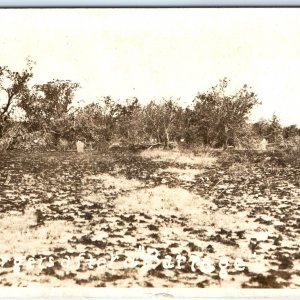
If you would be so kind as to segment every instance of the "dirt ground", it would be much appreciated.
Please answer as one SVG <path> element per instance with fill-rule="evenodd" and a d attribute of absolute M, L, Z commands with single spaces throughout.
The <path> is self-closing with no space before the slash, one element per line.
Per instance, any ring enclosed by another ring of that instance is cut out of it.
<path fill-rule="evenodd" d="M 186 160 L 179 155 L 169 159 L 164 156 L 125 152 L 99 153 L 93 152 L 80 154 L 72 152 L 58 153 L 9 153 L 0 155 L 0 286 L 41 286 L 60 287 L 77 285 L 95 287 L 172 287 L 289 288 L 300 288 L 300 175 L 299 160 L 284 160 L 280 153 L 234 151 L 216 154 L 215 158 L 190 157 Z"/>

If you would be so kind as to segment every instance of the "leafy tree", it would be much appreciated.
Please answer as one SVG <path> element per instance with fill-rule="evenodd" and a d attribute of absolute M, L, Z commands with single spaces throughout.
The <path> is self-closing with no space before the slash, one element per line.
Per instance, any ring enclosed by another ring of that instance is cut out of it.
<path fill-rule="evenodd" d="M 155 140 L 159 143 L 164 143 L 165 147 L 169 147 L 170 141 L 175 139 L 177 135 L 177 131 L 176 120 L 180 113 L 180 109 L 177 103 L 172 99 L 164 99 L 159 103 L 152 101 L 144 107 L 144 114 L 145 126 L 144 131 L 149 140 Z"/>
<path fill-rule="evenodd" d="M 122 109 L 121 105 L 115 102 L 110 96 L 106 96 L 101 99 L 99 104 L 101 108 L 102 113 L 102 117 L 101 122 L 102 126 L 105 131 L 105 139 L 106 141 L 110 141 L 113 137 L 116 131 L 116 128 L 117 120 L 120 116 L 122 113 Z"/>
<path fill-rule="evenodd" d="M 53 130 L 58 133 L 67 128 L 63 128 L 70 125 L 65 123 L 68 118 L 68 114 L 74 95 L 75 90 L 79 87 L 79 84 L 66 80 L 54 80 L 44 84 L 38 84 L 32 87 L 32 89 L 27 88 L 23 92 L 19 106 L 25 111 L 26 115 L 27 121 L 32 130 L 37 130 L 41 129 L 48 130 Z"/>
<path fill-rule="evenodd" d="M 274 113 L 270 122 L 269 128 L 268 141 L 272 143 L 281 143 L 283 140 L 283 130 L 278 117 L 277 117 Z"/>
<path fill-rule="evenodd" d="M 289 125 L 291 126 L 287 126 L 283 128 L 283 135 L 284 139 L 290 139 L 296 137 L 296 136 L 300 136 L 300 129 L 297 128 L 297 125 Z"/>
<path fill-rule="evenodd" d="M 32 66 L 33 62 L 28 59 L 27 62 L 27 68 L 20 72 L 10 70 L 7 66 L 1 67 L 0 65 L 0 138 L 3 134 L 4 130 L 6 124 L 15 108 L 18 101 L 22 96 L 24 92 L 27 88 L 28 81 L 32 78 L 33 75 L 32 70 Z"/>
<path fill-rule="evenodd" d="M 71 114 L 70 117 L 73 122 L 72 126 L 73 130 L 73 139 L 83 139 L 90 142 L 95 142 L 98 140 L 107 140 L 108 134 L 107 128 L 105 122 L 105 117 L 103 112 L 103 108 L 97 103 L 91 103 L 82 108 L 80 108 L 76 111 Z"/>
<path fill-rule="evenodd" d="M 229 144 L 235 145 L 239 143 L 239 139 L 243 136 L 242 132 L 252 108 L 259 103 L 256 95 L 245 85 L 235 93 L 232 95 L 226 95 L 226 89 L 229 83 L 229 79 L 225 78 L 216 86 L 215 86 L 205 93 L 199 93 L 194 100 L 194 116 L 193 125 L 198 134 L 198 138 L 203 141 L 205 145 L 214 146 L 222 146 L 226 148 Z"/>
<path fill-rule="evenodd" d="M 262 119 L 257 122 L 255 122 L 252 126 L 254 133 L 258 135 L 259 137 L 268 139 L 268 137 L 270 133 L 270 121 L 265 119 Z"/>
<path fill-rule="evenodd" d="M 117 104 L 117 109 L 118 113 L 116 117 L 115 118 L 116 122 L 116 126 L 115 133 L 116 137 L 119 138 L 127 140 L 133 142 L 135 141 L 137 137 L 137 133 L 139 132 L 138 123 L 136 123 L 136 118 L 140 117 L 140 112 L 141 106 L 137 98 L 132 98 L 134 99 L 127 99 L 125 104 Z"/>
<path fill-rule="evenodd" d="M 133 114 L 140 109 L 140 106 L 137 98 L 129 99 L 123 104 L 115 102 L 111 97 L 107 96 L 102 98 L 99 102 L 89 104 L 83 108 L 79 109 L 72 117 L 74 118 L 74 131 L 76 132 L 76 136 L 81 137 L 89 141 L 97 142 L 103 140 L 107 142 L 113 139 L 118 139 L 116 140 L 124 139 L 128 140 L 132 138 L 133 133 L 136 129 L 133 123 Z"/>

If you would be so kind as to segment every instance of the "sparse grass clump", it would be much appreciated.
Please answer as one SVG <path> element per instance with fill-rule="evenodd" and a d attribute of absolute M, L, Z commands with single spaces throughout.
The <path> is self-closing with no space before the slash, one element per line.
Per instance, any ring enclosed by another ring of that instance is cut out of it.
<path fill-rule="evenodd" d="M 216 161 L 216 157 L 212 156 L 211 154 L 207 152 L 203 152 L 196 154 L 189 150 L 180 150 L 182 151 L 174 150 L 166 150 L 155 149 L 151 150 L 146 150 L 140 153 L 142 157 L 151 159 L 154 161 L 169 162 L 173 162 L 181 164 L 195 165 L 199 165 L 200 166 L 205 167 L 213 165 Z"/>
<path fill-rule="evenodd" d="M 179 214 L 183 215 L 200 214 L 207 211 L 207 207 L 215 205 L 209 201 L 180 187 L 174 188 L 170 188 L 164 184 L 153 188 L 146 188 L 133 191 L 126 195 L 118 197 L 115 201 L 116 207 L 119 210 L 133 213 L 136 212 L 141 212 L 153 214 L 161 214 L 166 215 Z"/>
<path fill-rule="evenodd" d="M 123 176 L 112 176 L 108 174 L 102 173 L 101 173 L 97 175 L 89 175 L 91 176 L 84 177 L 84 181 L 98 181 L 102 182 L 103 188 L 108 189 L 115 189 L 119 192 L 120 191 L 126 191 L 139 188 L 143 186 L 143 183 L 138 180 L 134 179 L 129 180 L 127 179 Z"/>
<path fill-rule="evenodd" d="M 228 171 L 230 174 L 238 176 L 242 176 L 248 173 L 248 170 L 250 166 L 249 163 L 233 163 L 228 169 Z"/>

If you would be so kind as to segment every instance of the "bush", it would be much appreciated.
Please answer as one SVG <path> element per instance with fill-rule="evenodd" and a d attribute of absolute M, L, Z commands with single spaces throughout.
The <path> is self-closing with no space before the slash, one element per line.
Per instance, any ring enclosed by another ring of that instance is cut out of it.
<path fill-rule="evenodd" d="M 24 126 L 23 128 L 22 124 L 16 123 L 9 123 L 7 127 L 0 140 L 0 150 L 3 151 L 9 150 L 14 148 L 17 143 L 21 140 L 23 135 L 25 131 Z"/>
<path fill-rule="evenodd" d="M 8 138 L 4 138 L 0 139 L 0 152 L 4 152 L 8 150 L 11 144 L 11 140 Z"/>

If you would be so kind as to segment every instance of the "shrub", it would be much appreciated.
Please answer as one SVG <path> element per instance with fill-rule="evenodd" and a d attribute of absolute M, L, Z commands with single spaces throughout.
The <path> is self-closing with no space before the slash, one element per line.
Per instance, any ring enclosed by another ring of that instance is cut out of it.
<path fill-rule="evenodd" d="M 3 152 L 9 149 L 11 142 L 12 141 L 8 138 L 4 138 L 0 139 L 0 152 Z"/>

